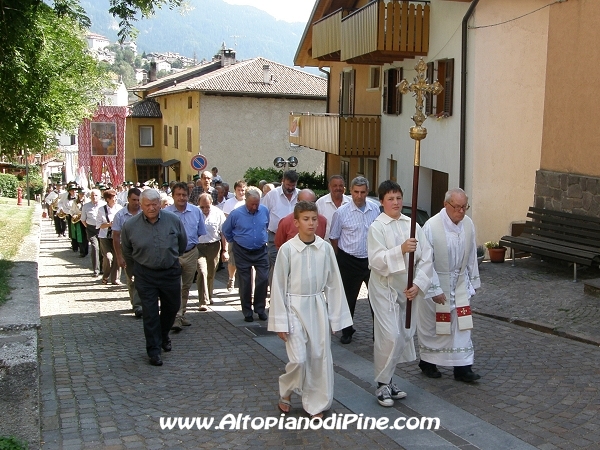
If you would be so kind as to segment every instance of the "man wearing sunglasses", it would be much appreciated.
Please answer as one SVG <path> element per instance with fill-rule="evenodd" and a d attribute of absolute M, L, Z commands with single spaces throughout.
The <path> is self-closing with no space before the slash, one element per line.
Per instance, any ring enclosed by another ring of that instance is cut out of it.
<path fill-rule="evenodd" d="M 426 376 L 432 378 L 442 377 L 437 365 L 454 367 L 454 378 L 459 381 L 470 382 L 478 380 L 480 376 L 472 371 L 474 352 L 471 336 L 473 325 L 470 306 L 470 298 L 480 286 L 476 249 L 475 232 L 473 223 L 466 213 L 470 207 L 466 193 L 462 189 L 456 188 L 447 192 L 444 201 L 444 208 L 425 223 L 423 230 L 433 249 L 434 257 L 434 269 L 431 286 L 423 300 L 417 303 L 418 313 L 417 329 L 420 353 L 419 367 Z"/>

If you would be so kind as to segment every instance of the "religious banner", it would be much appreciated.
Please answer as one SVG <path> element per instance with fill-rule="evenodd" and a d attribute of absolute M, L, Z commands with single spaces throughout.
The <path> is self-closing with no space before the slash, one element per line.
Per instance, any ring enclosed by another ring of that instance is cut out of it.
<path fill-rule="evenodd" d="M 116 156 L 116 122 L 91 122 L 91 156 Z"/>
<path fill-rule="evenodd" d="M 128 108 L 121 106 L 99 106 L 91 119 L 85 119 L 80 126 L 78 135 L 79 139 L 78 145 L 79 149 L 78 166 L 90 175 L 94 183 L 109 180 L 115 186 L 123 182 L 125 175 L 125 120 L 128 114 Z"/>

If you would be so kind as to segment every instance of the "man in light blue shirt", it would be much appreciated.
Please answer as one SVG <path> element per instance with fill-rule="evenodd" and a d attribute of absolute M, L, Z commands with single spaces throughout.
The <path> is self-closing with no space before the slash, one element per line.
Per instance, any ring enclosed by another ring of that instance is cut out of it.
<path fill-rule="evenodd" d="M 228 242 L 232 242 L 239 282 L 240 286 L 239 290 L 241 303 L 245 321 L 253 322 L 252 287 L 252 267 L 256 272 L 254 282 L 254 312 L 258 314 L 260 320 L 267 320 L 268 316 L 265 312 L 269 270 L 269 259 L 267 249 L 267 229 L 269 222 L 269 210 L 264 206 L 260 204 L 261 194 L 257 188 L 249 188 L 245 194 L 245 205 L 232 210 L 223 226 L 223 233 Z"/>
<path fill-rule="evenodd" d="M 121 230 L 125 222 L 136 215 L 141 212 L 140 201 L 141 191 L 137 188 L 131 188 L 127 193 L 127 202 L 124 207 L 116 213 L 113 219 L 112 228 L 113 247 L 115 252 L 115 256 L 120 267 L 125 269 L 130 300 L 136 318 L 141 318 L 143 313 L 141 300 L 135 289 L 135 284 L 133 274 L 133 268 L 126 265 L 125 260 L 122 254 L 121 243 Z"/>
<path fill-rule="evenodd" d="M 370 273 L 368 261 L 367 240 L 369 227 L 380 214 L 379 207 L 367 200 L 369 189 L 369 184 L 366 178 L 360 176 L 353 179 L 350 185 L 352 201 L 343 205 L 335 211 L 332 221 L 329 238 L 334 249 L 350 311 L 353 318 L 357 299 L 363 282 L 368 285 Z M 339 341 L 343 344 L 349 344 L 356 329 L 351 326 L 342 330 L 342 336 Z"/>
<path fill-rule="evenodd" d="M 189 326 L 192 324 L 185 317 L 189 295 L 189 291 L 194 279 L 197 268 L 197 263 L 199 255 L 197 247 L 198 243 L 198 237 L 206 234 L 206 230 L 203 218 L 200 209 L 196 206 L 188 202 L 188 189 L 185 183 L 180 182 L 173 185 L 172 192 L 174 204 L 166 207 L 165 210 L 176 214 L 180 219 L 186 231 L 187 237 L 187 246 L 184 254 L 179 257 L 182 273 L 181 305 L 172 328 L 175 331 L 181 331 L 183 326 Z M 204 306 L 200 306 L 201 310 L 205 311 L 208 309 Z"/>

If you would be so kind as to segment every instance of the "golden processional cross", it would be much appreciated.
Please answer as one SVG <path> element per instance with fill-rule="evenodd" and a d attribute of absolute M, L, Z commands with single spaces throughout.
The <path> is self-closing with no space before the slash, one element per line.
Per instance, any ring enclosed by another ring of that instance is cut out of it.
<path fill-rule="evenodd" d="M 415 124 L 410 130 L 410 137 L 415 141 L 414 164 L 412 197 L 411 212 L 411 222 L 410 237 L 414 239 L 416 232 L 416 222 L 417 210 L 418 190 L 420 166 L 420 141 L 426 138 L 428 130 L 421 125 L 427 118 L 423 112 L 425 95 L 427 92 L 437 96 L 444 89 L 438 81 L 428 85 L 426 77 L 427 66 L 422 57 L 415 67 L 417 74 L 412 83 L 409 83 L 404 79 L 396 86 L 401 94 L 412 93 L 416 100 L 416 112 L 412 119 Z M 414 251 L 409 254 L 408 278 L 407 289 L 410 289 L 413 285 L 414 269 Z M 407 302 L 405 328 L 411 328 L 412 301 Z"/>

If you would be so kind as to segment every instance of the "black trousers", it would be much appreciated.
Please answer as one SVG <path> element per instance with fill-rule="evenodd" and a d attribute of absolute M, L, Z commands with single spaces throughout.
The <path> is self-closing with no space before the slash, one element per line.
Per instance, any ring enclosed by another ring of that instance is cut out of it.
<path fill-rule="evenodd" d="M 354 313 L 357 299 L 363 282 L 368 286 L 370 275 L 370 271 L 368 262 L 368 258 L 358 258 L 351 255 L 338 248 L 336 257 L 343 285 L 351 316 L 354 317 Z M 341 333 L 345 336 L 353 334 L 354 328 L 351 326 L 343 329 Z"/>
<path fill-rule="evenodd" d="M 147 353 L 149 357 L 160 355 L 162 343 L 167 341 L 169 332 L 175 320 L 176 315 L 180 307 L 181 297 L 181 268 L 178 261 L 169 269 L 154 269 L 134 264 L 133 273 L 135 277 L 136 289 L 142 302 L 143 322 Z"/>
<path fill-rule="evenodd" d="M 93 225 L 88 225 L 86 228 L 86 232 L 89 243 L 89 252 L 92 265 L 92 269 L 95 274 L 98 274 L 102 269 L 103 258 L 101 252 L 99 243 L 98 234 L 99 230 Z"/>
<path fill-rule="evenodd" d="M 269 272 L 269 259 L 267 245 L 255 250 L 248 250 L 234 242 L 233 248 L 238 277 L 240 298 L 243 313 L 245 317 L 252 317 L 253 313 L 253 305 L 254 311 L 258 314 L 264 314 L 265 312 Z M 254 305 L 252 303 L 252 266 L 255 270 L 254 287 Z"/>

